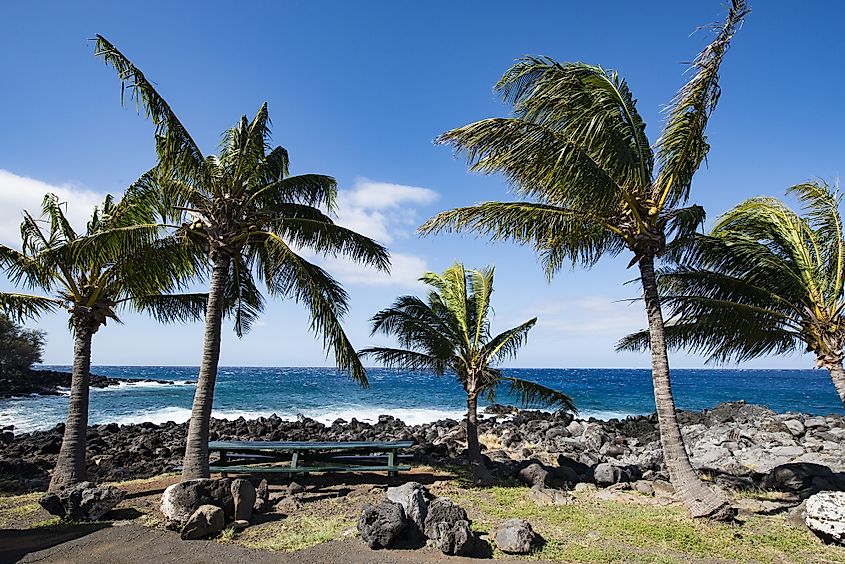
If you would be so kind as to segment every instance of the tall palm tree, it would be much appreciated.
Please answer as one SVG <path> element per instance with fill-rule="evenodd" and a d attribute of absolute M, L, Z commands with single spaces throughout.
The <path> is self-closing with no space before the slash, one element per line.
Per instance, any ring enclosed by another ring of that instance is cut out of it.
<path fill-rule="evenodd" d="M 231 313 L 238 336 L 242 336 L 263 308 L 264 300 L 255 280 L 263 281 L 270 296 L 294 299 L 308 306 L 312 329 L 334 353 L 336 365 L 361 384 L 367 386 L 366 372 L 339 321 L 346 312 L 348 296 L 342 287 L 325 271 L 299 254 L 299 249 L 308 249 L 322 255 L 343 256 L 385 271 L 389 266 L 388 250 L 368 238 L 335 224 L 327 214 L 334 210 L 337 191 L 335 178 L 316 174 L 290 176 L 288 153 L 283 147 L 271 148 L 267 104 L 263 104 L 251 122 L 244 115 L 239 123 L 224 133 L 219 156 L 204 156 L 173 111 L 139 69 L 102 36 L 97 36 L 96 54 L 117 71 L 122 85 L 156 125 L 156 145 L 160 161 L 158 175 L 149 175 L 139 183 L 159 194 L 162 215 L 181 223 L 176 235 L 193 243 L 206 259 L 211 271 L 205 322 L 204 347 L 188 431 L 182 479 L 209 477 L 208 433 L 220 352 L 221 327 L 224 314 Z"/>
<path fill-rule="evenodd" d="M 466 270 L 462 264 L 457 263 L 441 274 L 427 272 L 419 279 L 431 288 L 425 301 L 416 296 L 400 296 L 392 306 L 377 313 L 372 319 L 372 334 L 381 333 L 395 337 L 402 348 L 372 347 L 359 352 L 362 357 L 370 356 L 383 365 L 409 370 L 428 370 L 440 376 L 450 372 L 458 379 L 467 395 L 467 438 L 469 462 L 476 481 L 483 485 L 491 485 L 492 479 L 482 459 L 478 437 L 477 402 L 480 395 L 493 399 L 500 384 L 507 384 L 523 404 L 559 407 L 575 411 L 575 406 L 569 396 L 536 383 L 504 375 L 495 365 L 513 357 L 526 341 L 529 332 L 536 322 L 536 317 L 492 337 L 490 330 L 490 307 L 494 275 L 494 269 Z"/>
<path fill-rule="evenodd" d="M 469 229 L 498 240 L 509 240 L 535 246 L 549 278 L 567 262 L 591 267 L 601 256 L 615 255 L 626 249 L 634 254 L 629 266 L 639 265 L 651 341 L 654 391 L 665 461 L 677 493 L 694 516 L 724 518 L 732 514 L 725 499 L 705 486 L 694 473 L 683 444 L 672 394 L 654 266 L 655 259 L 664 254 L 667 235 L 692 229 L 704 217 L 701 207 L 680 207 L 687 201 L 693 177 L 709 150 L 704 128 L 719 98 L 719 68 L 732 38 L 748 11 L 745 0 L 733 0 L 726 21 L 715 27 L 715 39 L 694 59 L 692 76 L 671 101 L 661 137 L 653 150 L 645 134 L 645 125 L 626 82 L 616 72 L 581 63 L 560 63 L 548 58 L 523 58 L 507 71 L 495 88 L 514 108 L 514 117 L 486 119 L 445 133 L 439 140 L 466 154 L 473 171 L 505 174 L 519 195 L 534 200 L 509 203 L 489 202 L 441 213 L 419 228 L 424 233 Z"/>
<path fill-rule="evenodd" d="M 161 321 L 183 321 L 200 315 L 206 298 L 201 295 L 162 295 L 179 288 L 194 274 L 195 266 L 191 253 L 172 239 L 161 239 L 162 228 L 153 221 L 153 214 L 143 201 L 125 198 L 117 204 L 110 195 L 95 209 L 84 233 L 77 234 L 66 217 L 62 204 L 54 194 L 48 194 L 43 201 L 41 220 L 25 212 L 21 227 L 22 247 L 20 251 L 0 244 L 0 265 L 13 283 L 44 294 L 0 293 L 0 308 L 15 319 L 37 318 L 46 313 L 61 309 L 67 311 L 74 341 L 71 389 L 67 419 L 62 443 L 49 488 L 53 491 L 87 480 L 87 471 L 85 457 L 92 339 L 94 334 L 111 319 L 118 322 L 117 311 L 121 306 L 150 312 Z"/>
<path fill-rule="evenodd" d="M 843 198 L 837 190 L 822 182 L 810 182 L 791 187 L 787 192 L 798 197 L 805 210 L 803 217 L 777 199 L 760 197 L 748 199 L 723 215 L 709 234 L 695 236 L 688 246 L 679 250 L 680 264 L 663 271 L 659 278 L 662 299 L 671 312 L 666 327 L 666 339 L 669 346 L 707 354 L 710 362 L 739 362 L 769 354 L 783 354 L 803 349 L 816 355 L 816 365 L 827 369 L 841 400 L 845 406 L 845 371 L 843 365 L 845 338 L 845 241 L 839 207 Z M 648 344 L 642 332 L 625 337 L 618 348 L 630 350 L 647 348 Z"/>

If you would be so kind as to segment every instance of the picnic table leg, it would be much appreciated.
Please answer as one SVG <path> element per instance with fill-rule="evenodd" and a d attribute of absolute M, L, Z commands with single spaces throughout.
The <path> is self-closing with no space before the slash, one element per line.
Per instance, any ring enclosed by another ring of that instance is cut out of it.
<path fill-rule="evenodd" d="M 387 462 L 389 467 L 395 467 L 395 451 L 389 451 L 387 455 L 389 460 Z M 393 470 L 388 470 L 388 477 L 394 477 L 398 476 L 398 472 Z"/>
<path fill-rule="evenodd" d="M 227 452 L 224 450 L 220 450 L 219 461 L 219 463 L 222 467 L 227 461 Z M 221 478 L 225 478 L 228 477 L 226 472 L 225 471 L 221 471 L 220 476 L 221 474 Z"/>

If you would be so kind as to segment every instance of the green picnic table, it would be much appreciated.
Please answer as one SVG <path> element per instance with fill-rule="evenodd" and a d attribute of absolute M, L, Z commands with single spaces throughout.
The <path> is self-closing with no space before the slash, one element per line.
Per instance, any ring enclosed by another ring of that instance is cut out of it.
<path fill-rule="evenodd" d="M 209 441 L 209 452 L 219 452 L 219 460 L 210 466 L 210 471 L 223 474 L 274 473 L 347 472 L 370 471 L 387 471 L 389 476 L 396 476 L 398 472 L 410 470 L 410 466 L 398 464 L 399 459 L 410 457 L 398 452 L 414 445 L 413 441 L 381 441 L 321 442 L 305 441 L 301 442 L 285 441 Z"/>

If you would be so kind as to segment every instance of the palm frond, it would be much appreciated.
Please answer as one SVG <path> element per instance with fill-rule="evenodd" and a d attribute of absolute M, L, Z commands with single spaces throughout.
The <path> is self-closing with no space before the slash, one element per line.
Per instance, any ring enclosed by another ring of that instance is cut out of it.
<path fill-rule="evenodd" d="M 487 202 L 482 204 L 445 211 L 430 219 L 418 229 L 423 235 L 469 230 L 481 235 L 487 235 L 492 241 L 507 240 L 524 245 L 531 245 L 540 255 L 549 278 L 567 263 L 591 266 L 602 256 L 619 254 L 626 246 L 617 229 L 600 218 L 579 210 L 569 209 L 529 202 Z"/>
<path fill-rule="evenodd" d="M 16 293 L 0 292 L 0 310 L 16 322 L 21 322 L 30 319 L 35 319 L 46 313 L 52 312 L 59 308 L 63 305 L 61 300 L 55 298 L 26 294 Z"/>
<path fill-rule="evenodd" d="M 136 109 L 140 114 L 142 107 L 146 117 L 152 119 L 156 129 L 156 138 L 161 141 L 156 147 L 163 166 L 166 170 L 173 172 L 181 178 L 195 181 L 203 177 L 204 158 L 200 149 L 169 105 L 137 67 L 111 43 L 99 33 L 96 37 L 95 55 L 102 58 L 105 64 L 116 70 L 121 84 L 121 103 L 125 104 L 125 90 L 130 89 L 130 99 L 136 103 Z"/>
<path fill-rule="evenodd" d="M 142 296 L 134 298 L 131 304 L 138 310 L 147 313 L 160 323 L 186 323 L 194 321 L 200 321 L 204 320 L 208 294 L 165 294 L 161 295 Z"/>
<path fill-rule="evenodd" d="M 347 228 L 319 219 L 297 217 L 282 219 L 273 226 L 273 231 L 280 237 L 297 247 L 310 249 L 322 255 L 335 257 L 342 256 L 356 262 L 370 266 L 383 271 L 390 271 L 389 253 L 386 248 L 369 238 Z"/>
<path fill-rule="evenodd" d="M 603 213 L 616 207 L 620 199 L 621 190 L 611 174 L 594 161 L 587 152 L 554 130 L 543 125 L 514 118 L 493 118 L 480 121 L 445 133 L 438 138 L 438 142 L 451 144 L 456 151 L 465 153 L 472 171 L 488 174 L 504 173 L 519 193 L 525 196 L 538 196 L 551 203 L 565 207 L 575 207 L 597 213 Z"/>
<path fill-rule="evenodd" d="M 719 70 L 734 34 L 740 28 L 744 18 L 750 11 L 745 0 L 732 0 L 726 20 L 719 26 L 713 26 L 718 31 L 713 41 L 699 53 L 692 65 L 693 76 L 677 93 L 666 110 L 668 115 L 662 134 L 657 143 L 657 158 L 660 168 L 654 187 L 654 199 L 659 209 L 671 208 L 688 198 L 693 176 L 707 156 L 709 148 L 705 131 L 708 120 L 720 97 Z"/>
<path fill-rule="evenodd" d="M 383 366 L 391 368 L 396 368 L 404 370 L 429 370 L 433 372 L 437 375 L 443 375 L 447 369 L 447 364 L 442 358 L 411 350 L 382 347 L 372 347 L 363 349 L 357 353 L 362 358 L 371 358 Z"/>
<path fill-rule="evenodd" d="M 636 108 L 636 103 L 625 81 L 614 71 L 608 71 L 598 66 L 576 63 L 560 63 L 550 58 L 527 57 L 520 60 L 505 74 L 495 88 L 514 106 L 515 115 L 521 120 L 550 128 L 585 151 L 605 171 L 611 174 L 617 185 L 640 192 L 650 184 L 653 165 L 653 154 L 645 132 L 645 125 Z"/>
<path fill-rule="evenodd" d="M 344 331 L 340 320 L 347 310 L 348 296 L 338 283 L 322 269 L 296 254 L 283 240 L 273 233 L 265 233 L 260 242 L 251 243 L 257 258 L 259 275 L 266 283 L 271 294 L 292 297 L 295 301 L 303 303 L 309 308 L 312 331 L 322 338 L 324 347 L 334 352 L 335 362 L 338 368 L 346 372 L 355 381 L 364 387 L 368 386 L 365 370 L 355 350 Z"/>
<path fill-rule="evenodd" d="M 574 413 L 578 413 L 575 404 L 571 397 L 563 393 L 534 382 L 529 381 L 514 377 L 501 376 L 501 381 L 508 385 L 510 394 L 515 395 L 523 406 L 530 407 L 545 407 L 561 409 L 565 409 Z"/>
<path fill-rule="evenodd" d="M 513 328 L 504 331 L 494 337 L 487 342 L 482 349 L 482 356 L 490 362 L 495 364 L 505 360 L 515 358 L 518 351 L 524 345 L 527 340 L 528 333 L 536 324 L 538 318 L 535 317 Z"/>

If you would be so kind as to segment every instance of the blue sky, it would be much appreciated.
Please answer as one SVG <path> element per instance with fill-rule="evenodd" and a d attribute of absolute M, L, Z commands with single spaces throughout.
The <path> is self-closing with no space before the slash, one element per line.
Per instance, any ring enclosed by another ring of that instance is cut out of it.
<path fill-rule="evenodd" d="M 496 264 L 496 326 L 503 328 L 537 315 L 540 321 L 515 366 L 574 367 L 647 366 L 646 356 L 614 353 L 613 342 L 645 321 L 640 307 L 618 301 L 637 295 L 625 258 L 604 261 L 591 271 L 563 271 L 549 285 L 530 250 L 463 236 L 417 239 L 414 227 L 441 209 L 492 199 L 508 199 L 507 185 L 499 178 L 468 175 L 465 164 L 431 141 L 442 131 L 485 117 L 504 115 L 508 109 L 492 94 L 492 85 L 516 58 L 528 54 L 547 55 L 562 61 L 584 61 L 616 69 L 629 81 L 653 141 L 659 136 L 661 109 L 683 83 L 685 65 L 710 39 L 706 32 L 692 33 L 699 25 L 721 19 L 725 6 L 717 0 L 692 2 L 533 2 L 521 8 L 512 2 L 280 2 L 8 3 L 0 25 L 0 241 L 13 244 L 21 207 L 33 208 L 47 189 L 67 199 L 72 217 L 83 217 L 104 192 L 118 193 L 153 164 L 152 125 L 120 104 L 116 75 L 92 56 L 94 33 L 106 35 L 154 81 L 206 153 L 214 152 L 222 131 L 267 100 L 273 121 L 274 141 L 290 150 L 293 173 L 317 172 L 336 176 L 342 191 L 340 221 L 382 239 L 395 255 L 393 278 L 332 262 L 327 265 L 352 295 L 346 330 L 358 348 L 370 345 L 366 319 L 399 294 L 417 291 L 413 281 L 422 269 L 441 270 L 458 258 L 470 266 Z M 722 99 L 709 127 L 711 149 L 707 166 L 695 178 L 692 200 L 705 206 L 711 219 L 748 196 L 764 194 L 782 195 L 785 187 L 812 177 L 837 178 L 845 150 L 841 34 L 842 4 L 831 2 L 758 2 L 722 66 Z M 307 333 L 307 317 L 296 303 L 270 303 L 260 324 L 241 342 L 227 329 L 220 363 L 228 365 L 326 365 L 319 342 Z M 202 326 L 162 326 L 135 315 L 125 315 L 125 326 L 107 326 L 94 337 L 95 364 L 198 364 Z M 49 333 L 46 362 L 68 364 L 72 349 L 65 318 L 56 314 L 37 323 Z M 756 360 L 751 367 L 811 367 L 809 358 L 796 356 Z M 701 359 L 680 353 L 672 355 L 674 366 L 700 366 Z"/>

